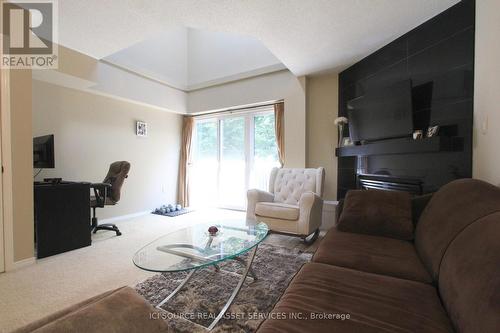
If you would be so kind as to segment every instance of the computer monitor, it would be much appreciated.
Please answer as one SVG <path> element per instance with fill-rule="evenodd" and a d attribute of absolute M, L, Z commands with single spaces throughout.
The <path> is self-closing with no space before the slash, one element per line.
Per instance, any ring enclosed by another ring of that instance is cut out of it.
<path fill-rule="evenodd" d="M 54 135 L 47 135 L 45 136 L 35 137 L 33 140 L 33 162 L 34 168 L 40 168 L 38 169 L 47 168 L 55 168 L 54 147 Z"/>

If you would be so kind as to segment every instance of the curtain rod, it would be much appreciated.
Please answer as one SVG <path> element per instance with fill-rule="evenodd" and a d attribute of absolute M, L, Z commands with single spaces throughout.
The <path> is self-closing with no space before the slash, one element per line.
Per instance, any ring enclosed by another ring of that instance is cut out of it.
<path fill-rule="evenodd" d="M 244 112 L 252 109 L 264 107 L 268 106 L 272 106 L 279 103 L 284 103 L 284 100 L 276 100 L 276 101 L 261 103 L 263 104 L 257 104 L 245 106 L 241 106 L 224 109 L 222 109 L 211 111 L 206 112 L 193 115 L 186 115 L 195 118 L 200 117 L 205 117 L 205 116 L 221 114 L 232 113 Z"/>

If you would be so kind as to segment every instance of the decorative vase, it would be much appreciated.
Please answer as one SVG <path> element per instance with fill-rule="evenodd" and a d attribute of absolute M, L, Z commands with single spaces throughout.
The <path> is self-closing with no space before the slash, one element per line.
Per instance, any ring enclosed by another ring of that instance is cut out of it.
<path fill-rule="evenodd" d="M 348 119 L 345 117 L 339 117 L 335 119 L 334 124 L 338 126 L 338 134 L 339 136 L 338 147 L 342 147 L 343 145 L 343 135 L 344 125 L 348 123 Z"/>

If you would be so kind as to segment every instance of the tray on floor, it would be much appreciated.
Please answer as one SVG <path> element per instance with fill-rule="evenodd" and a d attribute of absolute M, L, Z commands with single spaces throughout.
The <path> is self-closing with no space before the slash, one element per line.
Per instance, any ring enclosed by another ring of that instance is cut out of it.
<path fill-rule="evenodd" d="M 163 213 L 156 212 L 152 212 L 152 214 L 163 216 L 174 217 L 181 215 L 186 214 L 193 211 L 194 210 L 190 209 L 185 208 L 180 210 L 167 213 L 161 214 Z"/>

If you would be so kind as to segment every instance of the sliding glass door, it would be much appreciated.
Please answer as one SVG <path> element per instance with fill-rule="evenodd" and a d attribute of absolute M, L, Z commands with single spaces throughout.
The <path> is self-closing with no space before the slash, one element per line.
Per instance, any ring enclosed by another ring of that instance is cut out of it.
<path fill-rule="evenodd" d="M 247 164 L 245 146 L 245 118 L 241 117 L 232 117 L 219 120 L 221 134 L 219 172 L 219 206 L 229 208 L 241 208 L 245 201 L 246 187 L 246 176 Z"/>
<path fill-rule="evenodd" d="M 213 119 L 196 122 L 194 137 L 194 151 L 193 162 L 190 168 L 190 200 L 193 206 L 209 207 L 216 206 L 218 202 L 217 198 L 218 194 L 218 165 L 219 153 L 218 148 L 219 144 L 218 131 L 218 121 Z"/>
<path fill-rule="evenodd" d="M 272 168 L 279 165 L 275 140 L 274 125 L 274 114 L 271 109 L 261 109 L 257 112 L 247 112 L 237 115 L 210 117 L 197 120 L 194 135 L 194 146 L 191 183 L 191 201 L 194 206 L 206 206 L 239 209 L 246 209 L 246 193 L 249 188 L 258 188 L 267 190 L 267 184 L 270 172 Z"/>
<path fill-rule="evenodd" d="M 268 191 L 269 174 L 273 167 L 279 166 L 279 162 L 275 134 L 275 120 L 274 113 L 256 114 L 252 116 L 252 128 L 253 134 L 251 137 L 252 141 L 251 158 L 251 164 L 249 184 L 249 188 L 256 188 Z"/>

